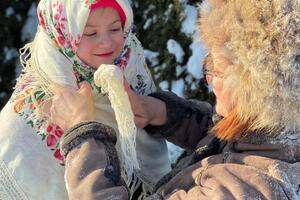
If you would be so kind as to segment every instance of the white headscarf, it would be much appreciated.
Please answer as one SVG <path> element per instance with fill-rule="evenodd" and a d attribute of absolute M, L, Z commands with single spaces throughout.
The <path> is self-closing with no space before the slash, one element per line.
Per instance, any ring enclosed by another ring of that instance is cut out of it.
<path fill-rule="evenodd" d="M 24 72 L 18 80 L 11 102 L 14 106 L 14 110 L 26 123 L 30 125 L 41 138 L 54 153 L 55 158 L 61 160 L 63 159 L 59 151 L 59 140 L 63 133 L 61 129 L 50 121 L 44 109 L 52 96 L 47 87 L 50 83 L 55 83 L 73 86 L 74 88 L 78 88 L 78 84 L 82 81 L 87 81 L 92 85 L 95 99 L 96 116 L 96 120 L 112 127 L 118 132 L 116 120 L 108 98 L 100 93 L 100 89 L 95 86 L 93 78 L 94 69 L 88 66 L 81 61 L 76 54 L 81 37 L 90 12 L 90 6 L 97 2 L 94 0 L 41 0 L 38 7 L 39 27 L 34 41 L 25 46 L 21 52 L 21 60 L 24 67 Z M 155 87 L 153 81 L 146 65 L 141 44 L 131 31 L 133 20 L 132 10 L 127 0 L 116 0 L 126 14 L 126 21 L 124 27 L 124 33 L 126 37 L 124 48 L 119 57 L 115 60 L 115 64 L 121 68 L 124 72 L 125 77 L 133 89 L 138 93 L 142 95 L 146 95 L 154 91 Z M 137 151 L 141 169 L 138 173 L 150 186 L 153 186 L 157 180 L 170 170 L 170 165 L 167 155 L 167 149 L 164 141 L 152 138 L 143 130 L 138 130 L 137 139 Z M 158 154 L 152 157 L 154 152 Z"/>

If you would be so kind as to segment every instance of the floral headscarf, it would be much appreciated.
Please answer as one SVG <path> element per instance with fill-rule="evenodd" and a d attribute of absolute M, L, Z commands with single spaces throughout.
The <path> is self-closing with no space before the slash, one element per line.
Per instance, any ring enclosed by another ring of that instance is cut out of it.
<path fill-rule="evenodd" d="M 59 150 L 59 140 L 63 133 L 62 129 L 56 125 L 50 122 L 49 117 L 44 110 L 52 95 L 47 88 L 49 84 L 54 83 L 70 85 L 76 88 L 81 81 L 88 81 L 92 86 L 95 94 L 100 93 L 100 89 L 95 86 L 93 78 L 94 69 L 82 62 L 76 54 L 81 38 L 83 31 L 93 4 L 98 0 L 41 0 L 38 7 L 38 11 L 39 25 L 37 34 L 33 42 L 26 45 L 21 51 L 21 61 L 24 67 L 24 72 L 18 80 L 13 96 L 11 100 L 14 105 L 14 111 L 20 115 L 30 125 L 46 144 L 54 153 L 56 159 L 63 160 Z M 146 94 L 155 90 L 153 82 L 145 63 L 141 46 L 138 40 L 131 32 L 131 28 L 133 19 L 131 7 L 127 0 L 116 0 L 126 14 L 126 21 L 124 27 L 124 34 L 126 38 L 123 50 L 114 63 L 123 70 L 126 78 L 133 88 L 140 94 Z"/>

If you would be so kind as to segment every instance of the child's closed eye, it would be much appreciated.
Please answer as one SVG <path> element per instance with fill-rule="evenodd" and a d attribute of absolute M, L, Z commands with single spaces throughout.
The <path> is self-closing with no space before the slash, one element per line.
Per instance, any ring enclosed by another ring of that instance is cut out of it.
<path fill-rule="evenodd" d="M 96 32 L 92 32 L 90 33 L 85 33 L 82 35 L 89 37 L 93 36 L 97 34 Z"/>
<path fill-rule="evenodd" d="M 121 31 L 121 28 L 112 28 L 111 31 L 113 32 L 117 32 Z"/>

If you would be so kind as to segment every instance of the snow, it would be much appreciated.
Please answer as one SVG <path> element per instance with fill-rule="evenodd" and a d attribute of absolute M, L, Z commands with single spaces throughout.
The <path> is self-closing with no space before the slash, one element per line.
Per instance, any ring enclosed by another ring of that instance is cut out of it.
<path fill-rule="evenodd" d="M 22 28 L 21 33 L 21 39 L 23 42 L 27 41 L 31 41 L 33 40 L 37 30 L 38 22 L 36 3 L 32 3 L 30 8 L 27 14 L 27 19 Z M 17 64 L 16 62 L 16 67 L 15 72 L 16 76 L 20 76 L 22 70 L 22 66 L 19 61 Z M 20 56 L 19 55 L 17 51 L 15 51 L 18 55 L 16 56 Z"/>
<path fill-rule="evenodd" d="M 198 84 L 194 83 L 191 84 L 191 89 L 194 90 L 196 90 L 198 86 L 199 82 Z"/>
<path fill-rule="evenodd" d="M 178 96 L 183 97 L 184 97 L 184 92 L 183 94 L 185 84 L 183 79 L 179 79 L 179 80 L 172 81 L 172 84 L 171 91 L 178 95 Z"/>
<path fill-rule="evenodd" d="M 152 19 L 147 19 L 145 23 L 144 24 L 143 29 L 145 30 L 149 28 L 152 22 Z"/>
<path fill-rule="evenodd" d="M 184 13 L 185 17 L 180 30 L 188 36 L 192 38 L 192 42 L 189 47 L 191 50 L 192 54 L 189 58 L 186 66 L 176 66 L 176 76 L 178 77 L 186 69 L 189 74 L 189 76 L 185 78 L 188 83 L 192 83 L 194 78 L 199 79 L 203 78 L 203 72 L 202 68 L 204 59 L 207 54 L 207 51 L 203 44 L 199 40 L 200 36 L 197 30 L 197 7 L 186 4 L 186 1 L 181 1 L 184 7 Z M 183 49 L 179 43 L 173 39 L 169 39 L 167 43 L 167 48 L 169 53 L 175 56 L 177 63 L 182 63 L 185 53 Z M 173 81 L 172 86 L 172 91 L 179 95 L 179 96 L 183 96 L 184 92 L 184 80 L 176 80 L 178 81 Z M 196 86 L 194 83 L 193 88 L 194 86 L 194 90 Z"/>
<path fill-rule="evenodd" d="M 192 55 L 189 59 L 187 65 L 187 69 L 188 71 L 193 77 L 198 79 L 203 78 L 203 63 L 204 59 L 207 54 L 207 51 L 203 44 L 197 41 L 197 38 L 199 38 L 198 33 L 195 33 L 194 37 L 193 42 L 190 46 L 190 48 L 192 51 Z"/>
<path fill-rule="evenodd" d="M 37 29 L 38 21 L 37 14 L 37 10 L 35 2 L 34 4 L 33 2 L 28 12 L 28 17 L 25 23 L 25 24 L 22 29 L 21 33 L 21 40 L 23 41 L 27 41 L 25 40 L 31 41 L 34 37 L 36 33 Z"/>
<path fill-rule="evenodd" d="M 165 22 L 167 22 L 168 21 L 170 16 L 172 16 L 170 14 L 172 10 L 172 9 L 174 6 L 175 5 L 171 4 L 168 6 L 168 10 L 166 10 L 164 14 L 166 18 L 165 17 Z"/>
<path fill-rule="evenodd" d="M 184 72 L 185 68 L 181 66 L 178 65 L 176 68 L 176 77 L 178 77 Z"/>
<path fill-rule="evenodd" d="M 145 57 L 146 57 L 151 64 L 151 66 L 154 66 L 158 64 L 158 58 L 159 54 L 160 53 L 149 50 L 145 49 L 144 52 Z"/>
<path fill-rule="evenodd" d="M 196 29 L 197 15 L 197 8 L 193 6 L 189 5 L 185 5 L 185 19 L 182 23 L 181 32 L 183 32 L 187 34 L 193 35 Z"/>
<path fill-rule="evenodd" d="M 199 40 L 200 36 L 197 30 L 197 8 L 194 6 L 188 5 L 186 0 L 180 0 L 185 9 L 184 14 L 185 17 L 180 31 L 184 33 L 188 36 L 192 38 L 192 42 L 189 47 L 191 50 L 192 54 L 188 60 L 186 66 L 176 66 L 176 74 L 177 78 L 186 68 L 189 74 L 185 79 L 186 82 L 192 84 L 192 89 L 196 89 L 197 85 L 196 83 L 193 83 L 193 78 L 199 79 L 203 78 L 203 74 L 202 69 L 204 59 L 207 53 L 207 51 L 203 44 Z M 170 39 L 167 44 L 167 48 L 169 52 L 173 55 L 175 55 L 177 63 L 182 63 L 183 57 L 185 54 L 182 48 L 178 42 L 174 40 Z M 184 87 L 185 83 L 183 79 L 173 80 L 171 90 L 179 96 L 184 97 Z M 169 153 L 170 158 L 172 161 L 174 163 L 179 155 L 182 153 L 182 149 L 172 144 L 168 143 Z M 158 85 L 161 89 L 168 86 L 165 81 Z"/>
<path fill-rule="evenodd" d="M 191 74 L 190 74 L 185 77 L 185 81 L 190 84 L 193 82 L 193 78 Z"/>
<path fill-rule="evenodd" d="M 15 14 L 15 12 L 13 8 L 12 7 L 8 7 L 5 12 L 5 17 L 9 18 L 10 17 Z"/>
<path fill-rule="evenodd" d="M 167 81 L 163 81 L 159 83 L 159 88 L 164 91 L 167 91 L 169 87 L 169 82 Z"/>
<path fill-rule="evenodd" d="M 167 146 L 169 151 L 169 157 L 171 161 L 171 163 L 175 163 L 178 157 L 182 154 L 184 150 L 181 148 L 171 143 L 167 142 Z"/>
<path fill-rule="evenodd" d="M 167 48 L 169 53 L 174 55 L 176 57 L 176 61 L 179 63 L 182 63 L 183 59 L 183 57 L 185 54 L 180 44 L 176 41 L 172 39 L 168 40 L 167 44 Z"/>
<path fill-rule="evenodd" d="M 19 22 L 23 19 L 22 18 L 20 14 L 17 14 L 16 17 Z"/>
<path fill-rule="evenodd" d="M 2 98 L 8 95 L 7 94 L 6 92 L 1 92 L 0 94 L 0 98 Z"/>
<path fill-rule="evenodd" d="M 198 79 L 203 78 L 202 68 L 203 64 L 203 61 L 207 53 L 207 51 L 203 44 L 199 41 L 200 36 L 198 31 L 197 30 L 197 8 L 193 6 L 187 5 L 185 5 L 185 13 L 186 17 L 182 24 L 181 31 L 193 38 L 193 42 L 190 46 L 191 52 L 192 50 L 192 55 L 189 59 L 187 65 L 187 69 L 190 74 L 195 78 Z"/>
<path fill-rule="evenodd" d="M 151 11 L 156 9 L 156 7 L 152 4 L 148 6 L 147 10 L 145 10 L 143 14 L 145 19 L 146 18 L 147 18 L 148 15 Z"/>
<path fill-rule="evenodd" d="M 15 71 L 16 77 L 19 77 L 22 72 L 22 66 L 20 62 L 19 61 L 18 59 L 18 63 L 17 61 Z"/>
<path fill-rule="evenodd" d="M 28 12 L 28 17 L 21 31 L 21 40 L 24 41 L 28 40 L 29 41 L 33 40 L 34 37 L 37 29 L 38 21 L 37 14 L 36 3 L 32 3 L 32 4 Z M 16 59 L 16 57 L 19 57 L 19 53 L 17 49 L 16 48 L 4 47 L 4 53 L 5 57 L 4 62 L 7 62 L 11 60 Z M 5 15 L 7 17 L 9 17 L 15 14 L 15 12 L 13 8 L 9 6 L 6 10 Z M 16 68 L 15 70 L 16 76 L 19 76 L 22 67 L 18 59 L 18 63 L 16 63 Z M 21 20 L 21 17 L 18 13 L 16 16 L 18 20 Z M 0 97 L 2 97 L 1 95 L 5 95 L 4 93 L 0 93 Z"/>
<path fill-rule="evenodd" d="M 154 17 L 150 18 L 148 16 L 151 11 L 156 9 L 156 7 L 155 6 L 151 4 L 151 5 L 148 6 L 147 10 L 144 11 L 143 16 L 143 17 L 145 21 L 143 28 L 144 30 L 148 29 L 151 24 L 156 22 L 157 18 L 157 16 L 152 16 Z"/>
<path fill-rule="evenodd" d="M 19 56 L 19 54 L 16 48 L 12 48 L 4 47 L 4 53 L 5 57 L 4 62 L 7 62 L 13 59 L 14 59 Z"/>

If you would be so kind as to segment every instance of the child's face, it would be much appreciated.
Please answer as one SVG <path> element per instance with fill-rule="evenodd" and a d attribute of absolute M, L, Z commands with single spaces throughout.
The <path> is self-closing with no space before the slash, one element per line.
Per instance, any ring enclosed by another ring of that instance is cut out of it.
<path fill-rule="evenodd" d="M 96 69 L 102 64 L 113 64 L 113 62 L 117 57 L 123 49 L 124 41 L 124 36 L 120 17 L 118 13 L 115 9 L 108 7 L 103 8 L 98 8 L 92 11 L 89 16 L 88 20 L 81 39 L 77 53 L 78 57 L 82 60 L 87 64 Z"/>

